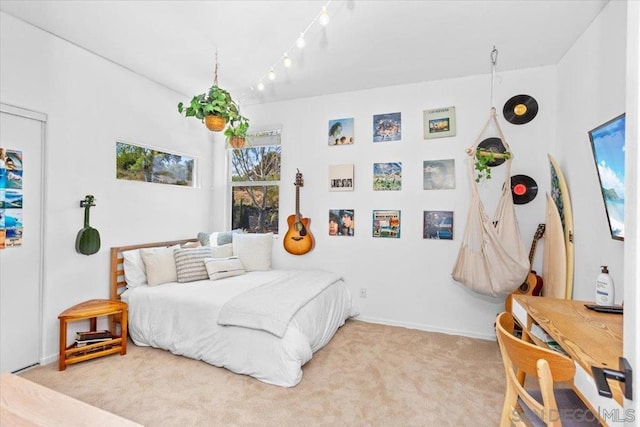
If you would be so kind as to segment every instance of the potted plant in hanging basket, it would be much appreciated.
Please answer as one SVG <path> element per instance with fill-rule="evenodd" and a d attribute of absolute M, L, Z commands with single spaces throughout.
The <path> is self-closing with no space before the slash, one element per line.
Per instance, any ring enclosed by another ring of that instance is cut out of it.
<path fill-rule="evenodd" d="M 188 106 L 184 105 L 181 101 L 178 105 L 178 112 L 188 117 L 194 117 L 204 122 L 208 129 L 212 131 L 222 131 L 227 121 L 236 119 L 239 115 L 238 105 L 231 97 L 229 92 L 214 84 L 206 93 L 195 95 Z"/>
<path fill-rule="evenodd" d="M 243 116 L 239 115 L 235 118 L 230 120 L 229 124 L 225 130 L 224 134 L 227 138 L 229 145 L 233 148 L 243 148 L 246 143 L 247 132 L 249 127 L 249 119 Z"/>
<path fill-rule="evenodd" d="M 511 155 L 510 151 L 496 152 L 481 148 L 476 151 L 474 167 L 477 172 L 477 175 L 475 181 L 479 182 L 483 179 L 491 179 L 491 168 L 502 162 L 496 164 L 497 161 L 503 159 L 509 159 Z"/>

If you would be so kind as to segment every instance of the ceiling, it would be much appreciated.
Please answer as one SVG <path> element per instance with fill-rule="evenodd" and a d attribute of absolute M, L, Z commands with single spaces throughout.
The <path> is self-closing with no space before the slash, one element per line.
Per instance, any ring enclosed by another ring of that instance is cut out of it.
<path fill-rule="evenodd" d="M 495 1 L 457 0 L 435 1 L 334 0 L 328 3 L 329 25 L 321 28 L 316 19 L 325 1 L 164 1 L 0 0 L 0 10 L 40 28 L 189 97 L 205 91 L 213 82 L 216 50 L 219 64 L 218 82 L 242 103 L 253 104 L 480 74 L 491 72 L 491 52 L 494 46 L 498 50 L 497 72 L 556 64 L 604 7 L 609 0 L 513 0 Z M 295 47 L 296 39 L 307 28 L 305 49 Z M 292 68 L 284 68 L 280 60 L 286 51 L 293 62 Z M 272 83 L 265 77 L 272 65 L 277 76 Z M 263 93 L 254 88 L 261 78 L 267 84 Z"/>

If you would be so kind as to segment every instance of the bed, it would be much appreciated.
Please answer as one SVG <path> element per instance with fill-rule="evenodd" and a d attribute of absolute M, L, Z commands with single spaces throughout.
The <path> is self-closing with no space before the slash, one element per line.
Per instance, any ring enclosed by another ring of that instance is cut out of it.
<path fill-rule="evenodd" d="M 234 254 L 230 257 L 219 258 L 219 248 L 200 247 L 191 249 L 184 246 L 198 246 L 197 239 L 189 239 L 124 246 L 111 248 L 110 288 L 112 299 L 119 299 L 128 303 L 128 335 L 137 346 L 151 346 L 227 369 L 235 373 L 249 375 L 263 382 L 284 387 L 293 387 L 302 380 L 302 366 L 310 360 L 313 354 L 328 343 L 345 320 L 354 314 L 351 295 L 343 279 L 332 273 L 319 270 L 279 270 L 270 268 L 270 252 L 273 239 L 262 245 L 269 255 L 262 254 L 257 258 L 253 255 L 260 246 L 255 237 L 234 237 Z M 230 262 L 234 264 L 243 259 L 240 241 L 244 242 L 244 263 L 247 267 L 242 273 L 220 278 L 213 274 L 211 279 L 180 281 L 168 277 L 159 285 L 153 282 L 153 268 L 147 268 L 147 283 L 133 285 L 135 280 L 128 277 L 133 269 L 127 261 L 134 254 L 147 256 L 150 251 L 174 253 L 178 271 L 180 271 L 179 254 L 213 251 L 214 259 L 206 258 L 208 274 L 213 270 L 209 267 L 225 260 L 225 275 Z"/>

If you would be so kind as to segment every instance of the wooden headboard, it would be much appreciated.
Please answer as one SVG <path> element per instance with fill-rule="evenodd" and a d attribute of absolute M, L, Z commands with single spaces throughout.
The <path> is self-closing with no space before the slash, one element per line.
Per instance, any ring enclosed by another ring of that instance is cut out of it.
<path fill-rule="evenodd" d="M 178 244 L 182 245 L 191 242 L 198 242 L 198 238 L 193 238 L 189 239 L 186 239 L 170 241 L 139 244 L 126 246 L 114 247 L 110 248 L 110 299 L 116 300 L 120 300 L 120 295 L 124 290 L 126 283 L 124 277 L 122 252 L 132 250 L 143 248 L 162 247 L 168 247 Z"/>

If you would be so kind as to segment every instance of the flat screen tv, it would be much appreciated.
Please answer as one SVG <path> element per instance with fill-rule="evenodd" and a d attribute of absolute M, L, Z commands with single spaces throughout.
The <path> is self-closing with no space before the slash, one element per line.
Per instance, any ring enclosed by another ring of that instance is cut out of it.
<path fill-rule="evenodd" d="M 624 226 L 625 184 L 625 114 L 621 114 L 588 132 L 598 176 L 606 214 L 612 238 L 618 240 L 624 240 L 625 231 Z"/>

